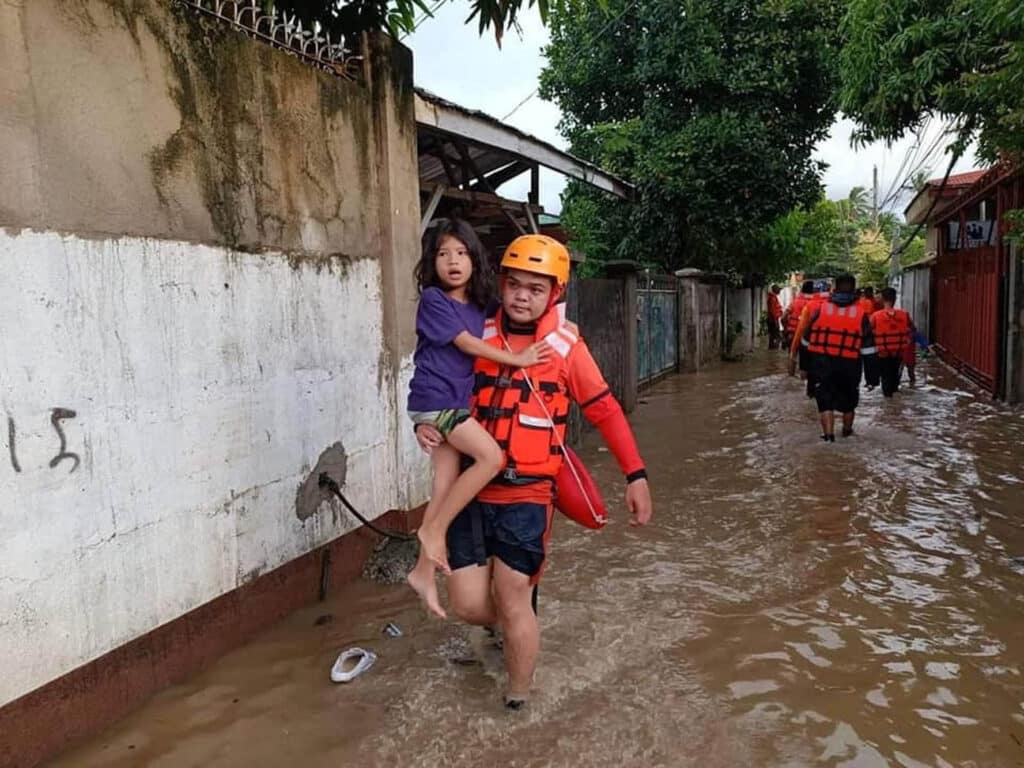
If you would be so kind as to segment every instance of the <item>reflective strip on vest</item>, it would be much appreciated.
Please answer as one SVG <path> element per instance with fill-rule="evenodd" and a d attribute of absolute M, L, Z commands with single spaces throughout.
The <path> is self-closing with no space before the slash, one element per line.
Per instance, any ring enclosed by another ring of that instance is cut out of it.
<path fill-rule="evenodd" d="M 496 324 L 494 320 L 486 320 L 483 332 L 482 339 L 485 340 L 491 339 L 497 336 L 498 332 Z"/>
<path fill-rule="evenodd" d="M 554 424 L 546 418 L 541 418 L 530 416 L 523 414 L 518 414 L 518 421 L 523 425 L 535 428 L 553 428 Z"/>
<path fill-rule="evenodd" d="M 566 328 L 560 328 L 546 335 L 544 339 L 561 357 L 566 358 L 573 346 L 579 339 Z"/>

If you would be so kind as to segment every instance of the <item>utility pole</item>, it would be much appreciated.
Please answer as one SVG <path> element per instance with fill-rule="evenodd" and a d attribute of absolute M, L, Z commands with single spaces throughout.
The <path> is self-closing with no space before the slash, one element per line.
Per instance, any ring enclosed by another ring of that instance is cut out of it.
<path fill-rule="evenodd" d="M 872 228 L 877 234 L 878 230 L 878 196 L 879 192 L 878 179 L 878 172 L 877 165 L 873 165 L 873 195 L 872 218 Z"/>
<path fill-rule="evenodd" d="M 900 255 L 898 252 L 899 245 L 900 225 L 897 221 L 893 227 L 893 232 L 891 246 L 890 281 L 889 282 L 890 286 L 899 289 L 898 282 L 900 282 L 899 277 L 901 272 Z"/>

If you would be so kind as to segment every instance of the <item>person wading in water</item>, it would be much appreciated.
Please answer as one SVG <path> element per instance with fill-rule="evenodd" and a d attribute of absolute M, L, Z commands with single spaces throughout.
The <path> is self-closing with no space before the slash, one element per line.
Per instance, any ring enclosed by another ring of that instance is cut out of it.
<path fill-rule="evenodd" d="M 855 279 L 851 274 L 836 278 L 834 291 L 830 300 L 815 307 L 805 314 L 791 351 L 789 369 L 790 375 L 795 375 L 798 344 L 800 339 L 806 339 L 809 352 L 813 355 L 812 368 L 814 380 L 814 395 L 820 416 L 823 442 L 835 442 L 834 430 L 835 412 L 842 414 L 842 436 L 852 436 L 856 408 L 859 403 L 859 386 L 863 371 L 868 384 L 876 387 L 878 383 L 877 355 L 870 318 L 857 304 Z"/>
<path fill-rule="evenodd" d="M 571 401 L 579 403 L 583 416 L 599 430 L 626 478 L 625 502 L 633 525 L 645 526 L 652 517 L 652 503 L 645 468 L 627 419 L 591 355 L 586 343 L 564 324 L 556 303 L 567 287 L 570 271 L 569 251 L 559 242 L 543 235 L 525 235 L 510 243 L 501 262 L 500 311 L 485 324 L 483 339 L 498 348 L 517 352 L 544 340 L 555 353 L 529 370 L 529 378 L 522 369 L 477 359 L 472 411 L 475 417 L 497 441 L 505 459 L 504 469 L 451 524 L 447 538 L 450 570 L 448 585 L 451 610 L 465 623 L 501 627 L 509 685 L 504 702 L 511 709 L 520 709 L 526 702 L 537 663 L 540 645 L 539 625 L 531 603 L 532 588 L 538 583 L 544 566 L 553 511 L 554 479 L 562 466 L 565 432 Z M 416 427 L 421 448 L 430 452 L 444 440 L 435 428 L 427 424 Z"/>

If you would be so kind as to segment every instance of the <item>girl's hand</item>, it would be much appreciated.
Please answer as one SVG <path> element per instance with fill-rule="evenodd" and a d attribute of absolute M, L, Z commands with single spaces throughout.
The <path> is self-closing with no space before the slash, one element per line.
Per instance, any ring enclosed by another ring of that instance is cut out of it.
<path fill-rule="evenodd" d="M 416 426 L 415 431 L 416 438 L 419 445 L 422 450 L 429 455 L 435 447 L 441 445 L 444 441 L 443 437 L 437 429 L 428 424 L 421 424 Z"/>
<path fill-rule="evenodd" d="M 516 366 L 523 368 L 529 367 L 538 364 L 547 360 L 551 353 L 551 349 L 548 343 L 543 340 L 532 345 L 522 352 L 516 355 Z"/>

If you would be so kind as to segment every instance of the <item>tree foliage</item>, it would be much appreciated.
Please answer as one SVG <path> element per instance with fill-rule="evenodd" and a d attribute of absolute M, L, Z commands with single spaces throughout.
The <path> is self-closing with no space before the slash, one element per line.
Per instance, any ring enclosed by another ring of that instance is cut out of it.
<path fill-rule="evenodd" d="M 841 109 L 859 123 L 857 138 L 866 142 L 881 139 L 892 141 L 921 126 L 930 114 L 957 117 L 969 132 L 976 130 L 981 158 L 994 162 L 1001 152 L 1019 153 L 1024 151 L 1024 4 L 1019 0 L 851 0 L 841 26 L 844 40 L 841 56 Z"/>
<path fill-rule="evenodd" d="M 545 52 L 549 62 L 541 76 L 541 94 L 562 107 L 562 130 L 576 153 L 630 179 L 637 187 L 637 199 L 627 206 L 577 184 L 570 185 L 564 199 L 564 218 L 578 245 L 592 258 L 635 257 L 671 269 L 688 266 L 761 273 L 775 271 L 764 248 L 795 223 L 784 219 L 795 207 L 813 208 L 820 194 L 821 165 L 811 157 L 815 144 L 825 136 L 832 119 L 840 0 L 609 0 L 607 12 L 584 0 L 568 0 L 550 13 L 551 42 Z"/>
<path fill-rule="evenodd" d="M 435 4 L 432 0 L 264 0 L 267 6 L 298 15 L 302 19 L 319 22 L 323 28 L 331 33 L 350 37 L 369 30 L 386 29 L 396 34 L 413 32 L 418 15 L 429 15 Z M 552 7 L 560 6 L 564 0 L 469 0 L 469 13 L 466 23 L 476 20 L 481 35 L 491 28 L 499 45 L 505 30 L 517 27 L 521 10 L 536 8 L 545 24 Z"/>

